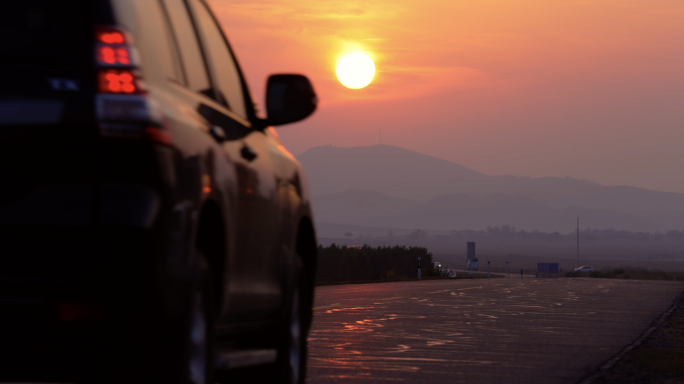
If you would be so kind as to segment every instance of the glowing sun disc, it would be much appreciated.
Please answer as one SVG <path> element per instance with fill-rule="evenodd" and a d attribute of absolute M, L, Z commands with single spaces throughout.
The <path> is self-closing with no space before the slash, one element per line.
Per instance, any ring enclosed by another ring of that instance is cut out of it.
<path fill-rule="evenodd" d="M 336 70 L 337 78 L 346 88 L 357 89 L 363 88 L 370 84 L 373 79 L 375 72 L 375 66 L 370 57 L 363 53 L 359 52 L 353 52 L 342 57 L 337 63 Z"/>

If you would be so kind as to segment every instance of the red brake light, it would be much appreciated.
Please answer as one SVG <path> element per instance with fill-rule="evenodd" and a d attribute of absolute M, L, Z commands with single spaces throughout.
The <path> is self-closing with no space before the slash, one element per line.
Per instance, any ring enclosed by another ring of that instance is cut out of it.
<path fill-rule="evenodd" d="M 99 30 L 96 34 L 97 41 L 106 44 L 126 44 L 126 39 L 123 33 L 119 31 L 113 30 L 115 31 L 109 30 Z"/>
<path fill-rule="evenodd" d="M 142 139 L 164 145 L 173 145 L 172 138 L 164 122 L 163 116 L 158 106 L 147 92 L 146 86 L 138 70 L 138 56 L 130 35 L 123 29 L 117 26 L 98 26 L 96 30 L 95 57 L 97 69 L 98 93 L 96 103 L 97 112 L 100 123 L 100 133 L 103 137 L 123 139 Z"/>
<path fill-rule="evenodd" d="M 114 49 L 108 46 L 101 46 L 98 50 L 98 60 L 105 63 L 110 64 L 115 64 L 116 62 L 115 52 Z"/>
<path fill-rule="evenodd" d="M 131 63 L 130 54 L 127 47 L 113 47 L 105 45 L 101 45 L 97 47 L 97 59 L 99 63 L 109 65 L 130 65 Z"/>
<path fill-rule="evenodd" d="M 104 93 L 129 94 L 137 94 L 142 92 L 138 84 L 135 74 L 130 70 L 124 70 L 108 69 L 106 70 L 101 70 L 99 74 L 99 92 Z"/>
<path fill-rule="evenodd" d="M 120 28 L 115 26 L 101 26 L 96 29 L 95 57 L 97 65 L 108 67 L 131 67 L 136 66 L 135 59 L 135 51 L 132 45 L 132 39 L 128 33 Z"/>
<path fill-rule="evenodd" d="M 130 54 L 127 48 L 117 48 L 116 50 L 115 48 L 115 53 L 116 61 L 121 64 L 124 65 L 131 65 Z"/>

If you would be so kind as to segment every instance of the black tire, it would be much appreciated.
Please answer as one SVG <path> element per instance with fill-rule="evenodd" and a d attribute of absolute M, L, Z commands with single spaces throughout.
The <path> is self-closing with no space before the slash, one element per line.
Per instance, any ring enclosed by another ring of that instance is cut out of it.
<path fill-rule="evenodd" d="M 285 384 L 304 384 L 306 375 L 307 345 L 307 334 L 303 316 L 305 312 L 303 310 L 302 304 L 306 302 L 302 295 L 306 292 L 302 284 L 302 279 L 298 278 L 289 298 L 281 332 L 278 348 L 278 359 L 277 363 L 278 367 L 279 378 L 278 382 Z"/>
<path fill-rule="evenodd" d="M 188 323 L 186 337 L 187 345 L 186 361 L 188 384 L 214 384 L 214 361 L 215 313 L 210 272 L 203 260 L 196 280 L 193 284 L 193 288 L 189 299 Z"/>

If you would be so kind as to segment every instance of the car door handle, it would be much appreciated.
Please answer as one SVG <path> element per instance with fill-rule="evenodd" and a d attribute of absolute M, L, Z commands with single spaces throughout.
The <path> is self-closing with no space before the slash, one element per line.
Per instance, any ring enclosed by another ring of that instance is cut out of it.
<path fill-rule="evenodd" d="M 226 137 L 225 132 L 220 126 L 215 125 L 210 127 L 209 132 L 212 137 L 218 142 L 220 143 L 224 141 L 225 141 Z"/>
<path fill-rule="evenodd" d="M 250 162 L 257 158 L 257 153 L 249 146 L 245 144 L 242 148 L 240 152 L 241 156 L 245 159 Z"/>

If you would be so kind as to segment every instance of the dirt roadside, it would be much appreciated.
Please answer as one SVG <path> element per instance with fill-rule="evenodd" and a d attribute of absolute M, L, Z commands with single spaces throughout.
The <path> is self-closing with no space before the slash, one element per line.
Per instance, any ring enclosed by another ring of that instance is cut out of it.
<path fill-rule="evenodd" d="M 599 377 L 592 383 L 597 384 L 644 383 L 684 383 L 684 302 L 680 301 L 676 308 L 659 327 L 650 334 L 639 346 L 628 352 L 615 364 L 607 370 L 600 372 Z"/>

